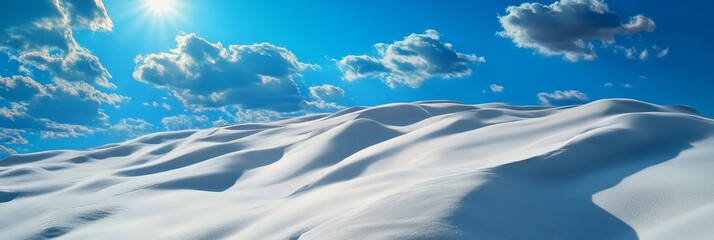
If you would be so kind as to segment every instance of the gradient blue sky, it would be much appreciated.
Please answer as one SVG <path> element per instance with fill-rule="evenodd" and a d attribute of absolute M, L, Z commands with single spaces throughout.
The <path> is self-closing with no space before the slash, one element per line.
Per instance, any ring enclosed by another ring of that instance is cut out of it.
<path fill-rule="evenodd" d="M 166 0 L 153 6 L 152 0 L 103 1 L 103 6 L 87 0 L 38 0 L 25 3 L 1 1 L 0 27 L 5 30 L 0 41 L 0 77 L 4 78 L 0 90 L 0 156 L 54 149 L 81 149 L 123 140 L 152 132 L 206 127 L 241 122 L 263 121 L 281 117 L 333 111 L 352 106 L 439 99 L 455 100 L 469 103 L 502 102 L 523 105 L 551 105 L 574 104 L 605 98 L 626 97 L 665 105 L 678 104 L 691 106 L 706 116 L 714 116 L 714 98 L 710 93 L 714 86 L 714 43 L 710 12 L 714 5 L 706 1 L 683 1 L 663 3 L 644 0 L 620 1 L 573 0 L 553 1 L 350 1 Z M 91 76 L 99 71 L 71 59 L 70 54 L 102 65 L 111 76 L 105 78 L 111 86 Z M 50 33 L 45 29 L 16 32 L 43 18 L 58 18 Z M 19 82 L 44 86 L 45 94 L 17 88 Z M 173 72 L 166 61 L 193 64 L 190 70 Z M 86 96 L 104 96 L 101 101 L 91 97 L 78 98 L 70 92 L 91 85 Z M 267 75 L 268 87 L 246 80 Z M 58 58 L 52 61 L 30 58 L 38 54 Z M 573 40 L 582 40 L 586 48 L 573 49 Z M 206 48 L 224 49 L 225 55 L 209 53 Z M 233 62 L 229 54 L 244 56 L 243 61 Z M 202 59 L 186 58 L 198 49 Z M 510 28 L 523 37 L 500 33 Z M 51 35 L 63 36 L 56 42 L 48 43 Z M 226 97 L 218 101 L 209 97 L 211 93 Z M 638 15 L 651 22 L 634 22 Z M 59 60 L 66 67 L 52 70 Z M 177 49 L 177 41 L 186 44 L 184 49 Z"/>

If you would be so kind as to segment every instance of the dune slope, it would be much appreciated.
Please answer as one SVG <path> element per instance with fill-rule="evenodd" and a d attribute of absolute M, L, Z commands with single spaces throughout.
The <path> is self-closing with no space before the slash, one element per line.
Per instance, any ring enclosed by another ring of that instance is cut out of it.
<path fill-rule="evenodd" d="M 662 106 L 626 99 L 607 99 L 580 106 L 555 108 L 491 104 L 469 105 L 445 101 L 418 102 L 349 109 L 330 115 L 315 115 L 258 124 L 243 124 L 200 130 L 157 133 L 120 143 L 82 151 L 55 151 L 12 156 L 0 162 L 0 234 L 2 239 L 66 238 L 73 239 L 497 239 L 706 239 L 714 234 L 714 121 L 683 107 Z"/>

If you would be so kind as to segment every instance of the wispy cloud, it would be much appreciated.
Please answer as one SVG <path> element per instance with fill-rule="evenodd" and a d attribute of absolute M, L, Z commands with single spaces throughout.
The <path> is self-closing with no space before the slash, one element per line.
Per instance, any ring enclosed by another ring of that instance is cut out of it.
<path fill-rule="evenodd" d="M 537 96 L 539 100 L 542 105 L 552 106 L 573 105 L 577 104 L 581 104 L 588 101 L 588 96 L 581 92 L 576 90 L 572 90 L 562 91 L 558 90 L 551 93 L 547 93 L 543 92 L 539 93 Z"/>
<path fill-rule="evenodd" d="M 494 84 L 492 84 L 491 83 L 490 88 L 493 93 L 499 93 L 504 91 L 505 89 L 506 88 L 500 85 Z"/>

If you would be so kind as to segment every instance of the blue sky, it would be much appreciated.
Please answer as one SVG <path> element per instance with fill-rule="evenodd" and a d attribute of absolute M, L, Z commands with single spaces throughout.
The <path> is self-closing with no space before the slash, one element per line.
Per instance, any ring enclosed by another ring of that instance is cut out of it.
<path fill-rule="evenodd" d="M 527 105 L 552 105 L 577 104 L 604 98 L 625 97 L 661 104 L 679 104 L 691 106 L 706 116 L 714 115 L 713 97 L 709 93 L 714 86 L 714 42 L 709 11 L 714 4 L 700 1 L 683 1 L 665 4 L 642 0 L 626 1 L 572 0 L 549 1 L 336 1 L 130 0 L 126 1 L 38 0 L 1 3 L 0 40 L 0 155 L 67 148 L 81 149 L 118 141 L 153 132 L 257 121 L 322 112 L 332 112 L 353 106 L 438 99 L 456 100 L 469 103 L 500 102 Z"/>

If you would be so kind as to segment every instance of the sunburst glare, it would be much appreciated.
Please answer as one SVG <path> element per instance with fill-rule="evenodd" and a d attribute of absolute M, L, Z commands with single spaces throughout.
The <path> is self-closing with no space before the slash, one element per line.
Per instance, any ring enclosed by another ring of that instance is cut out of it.
<path fill-rule="evenodd" d="M 181 3 L 177 0 L 144 0 L 143 8 L 151 15 L 156 18 L 164 19 L 168 18 L 173 17 L 178 14 L 177 10 Z"/>
<path fill-rule="evenodd" d="M 190 24 L 185 17 L 188 5 L 187 0 L 133 0 L 116 3 L 117 8 L 123 8 L 124 12 L 114 15 L 117 20 L 125 16 L 130 24 L 125 25 L 131 33 L 136 34 L 132 37 L 139 37 L 139 34 L 142 38 L 151 39 L 150 44 L 160 43 L 173 43 L 172 38 Z"/>

